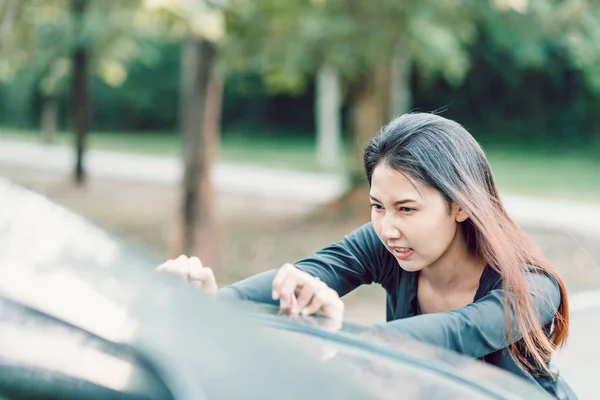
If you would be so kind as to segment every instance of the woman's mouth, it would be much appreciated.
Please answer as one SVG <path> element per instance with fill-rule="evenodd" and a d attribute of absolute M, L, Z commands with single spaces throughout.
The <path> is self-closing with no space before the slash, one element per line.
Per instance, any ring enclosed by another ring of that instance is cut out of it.
<path fill-rule="evenodd" d="M 410 248 L 402 247 L 390 247 L 390 249 L 396 258 L 403 260 L 405 260 L 411 256 L 414 252 L 414 250 Z"/>

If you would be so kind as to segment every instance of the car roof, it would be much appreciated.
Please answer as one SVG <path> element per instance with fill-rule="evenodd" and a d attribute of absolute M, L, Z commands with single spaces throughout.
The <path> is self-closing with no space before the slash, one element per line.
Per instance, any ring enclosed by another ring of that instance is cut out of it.
<path fill-rule="evenodd" d="M 447 351 L 381 334 L 367 338 L 365 328 L 346 323 L 341 332 L 333 333 L 318 327 L 319 318 L 300 319 L 277 315 L 277 308 L 253 305 L 252 310 L 218 301 L 183 284 L 175 277 L 152 272 L 157 260 L 66 209 L 39 195 L 0 178 L 0 297 L 32 308 L 113 343 L 125 344 L 141 354 L 159 369 L 162 378 L 177 398 L 237 398 L 273 392 L 287 398 L 373 398 L 372 393 L 386 394 L 386 387 L 371 392 L 341 376 L 337 369 L 316 361 L 302 351 L 307 342 L 299 346 L 287 343 L 280 333 L 295 331 L 311 342 L 318 341 L 336 344 L 349 364 L 367 363 L 387 366 L 385 372 L 362 376 L 365 380 L 387 376 L 395 382 L 403 382 L 410 378 L 418 387 L 435 386 L 436 382 L 451 381 L 487 398 L 533 398 L 547 398 L 543 392 L 508 375 Z M 424 376 L 410 377 L 407 367 L 423 371 Z M 515 390 L 504 390 L 509 383 Z M 486 389 L 486 385 L 503 390 Z M 265 330 L 261 326 L 276 328 Z"/>
<path fill-rule="evenodd" d="M 419 342 L 410 337 L 379 330 L 373 330 L 359 324 L 344 322 L 340 330 L 333 332 L 329 331 L 327 319 L 320 317 L 306 317 L 283 312 L 273 305 L 246 302 L 246 306 L 264 324 L 283 330 L 298 332 L 315 340 L 349 345 L 396 361 L 403 364 L 426 371 L 441 378 L 454 380 L 477 391 L 501 398 L 513 398 L 544 399 L 549 398 L 545 391 L 508 372 L 449 350 Z"/>
<path fill-rule="evenodd" d="M 104 340 L 124 344 L 141 354 L 159 370 L 162 378 L 178 399 L 225 398 L 258 398 L 272 392 L 291 399 L 316 397 L 365 399 L 373 397 L 356 385 L 348 382 L 331 369 L 317 363 L 297 350 L 244 320 L 245 314 L 180 283 L 175 277 L 153 272 L 154 262 L 84 219 L 36 194 L 0 178 L 0 298 L 23 305 L 82 329 Z M 295 372 L 281 367 L 288 364 L 290 356 L 294 358 Z"/>

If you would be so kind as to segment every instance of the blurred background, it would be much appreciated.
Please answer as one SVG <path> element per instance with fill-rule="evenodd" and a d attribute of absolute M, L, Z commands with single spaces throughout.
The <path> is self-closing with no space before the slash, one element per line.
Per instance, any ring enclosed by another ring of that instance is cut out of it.
<path fill-rule="evenodd" d="M 199 255 L 223 284 L 297 260 L 339 239 L 369 219 L 366 183 L 361 170 L 360 150 L 394 116 L 411 111 L 435 112 L 462 123 L 485 148 L 508 209 L 551 259 L 573 294 L 588 294 L 600 288 L 600 53 L 600 3 L 593 0 L 303 0 L 289 1 L 267 0 L 1 0 L 0 5 L 0 175 L 43 194 L 145 249 L 159 261 L 180 254 Z M 380 287 L 365 287 L 347 297 L 348 320 L 366 323 L 384 321 L 384 293 Z M 589 308 L 589 302 L 575 302 L 575 307 Z"/>

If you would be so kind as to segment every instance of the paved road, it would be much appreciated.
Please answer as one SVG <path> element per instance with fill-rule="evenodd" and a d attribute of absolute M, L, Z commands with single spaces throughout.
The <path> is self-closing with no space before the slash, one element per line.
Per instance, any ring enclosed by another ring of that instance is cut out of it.
<path fill-rule="evenodd" d="M 347 187 L 347 181 L 339 175 L 298 172 L 251 166 L 219 163 L 214 168 L 212 178 L 216 188 L 219 192 L 239 195 L 247 198 L 266 199 L 276 199 L 289 204 L 290 210 L 305 211 L 315 206 L 337 198 Z M 521 223 L 542 228 L 558 229 L 575 234 L 600 237 L 600 207 L 561 201 L 513 196 L 504 196 L 503 201 L 512 216 Z M 163 185 L 173 185 L 181 180 L 181 164 L 174 158 L 123 154 L 96 150 L 92 150 L 87 154 L 86 163 L 90 176 L 96 177 Z M 19 142 L 0 139 L 0 165 L 15 167 L 34 168 L 65 173 L 69 171 L 73 164 L 73 153 L 68 147 Z"/>
<path fill-rule="evenodd" d="M 572 310 L 570 327 L 571 333 L 566 348 L 554 356 L 554 362 L 559 368 L 561 374 L 573 388 L 581 400 L 595 400 L 600 398 L 600 345 L 597 340 L 600 330 L 600 291 L 595 291 L 571 296 Z"/>
<path fill-rule="evenodd" d="M 274 196 L 282 200 L 298 201 L 307 205 L 316 205 L 335 198 L 345 191 L 346 183 L 340 176 L 325 174 L 305 173 L 293 171 L 284 171 L 253 166 L 217 163 L 211 177 L 218 191 L 253 197 L 263 197 Z M 96 150 L 92 150 L 87 153 L 85 161 L 88 174 L 94 177 L 163 185 L 174 185 L 180 181 L 182 174 L 181 163 L 176 158 L 168 157 L 134 155 Z M 34 168 L 65 173 L 71 171 L 74 161 L 74 155 L 71 149 L 65 146 L 49 145 L 4 140 L 0 138 L 0 165 L 15 167 Z"/>

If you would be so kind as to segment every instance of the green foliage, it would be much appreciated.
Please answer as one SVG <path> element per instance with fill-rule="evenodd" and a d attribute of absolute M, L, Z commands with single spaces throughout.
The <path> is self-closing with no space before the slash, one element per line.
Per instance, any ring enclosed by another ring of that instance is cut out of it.
<path fill-rule="evenodd" d="M 313 75 L 321 65 L 328 64 L 337 68 L 347 81 L 359 79 L 379 63 L 387 63 L 397 47 L 405 44 L 410 56 L 426 76 L 440 74 L 457 84 L 469 69 L 467 46 L 474 40 L 476 31 L 473 2 L 469 0 L 456 0 L 407 2 L 384 0 L 369 2 L 354 0 L 310 0 L 291 2 L 283 2 L 275 0 L 258 0 L 250 2 L 243 0 L 232 0 L 226 14 L 228 36 L 223 48 L 223 65 L 234 70 L 253 70 L 263 75 L 269 87 L 276 91 L 298 92 L 305 89 L 308 78 Z"/>
<path fill-rule="evenodd" d="M 600 139 L 600 119 L 595 111 L 600 104 L 600 99 L 586 86 L 584 73 L 575 69 L 555 52 L 548 55 L 543 69 L 521 67 L 512 60 L 510 53 L 496 50 L 491 44 L 494 40 L 483 34 L 473 48 L 471 56 L 473 67 L 463 83 L 457 87 L 452 87 L 440 79 L 433 82 L 426 81 L 417 75 L 413 81 L 414 104 L 416 109 L 428 111 L 440 109 L 445 116 L 460 121 L 479 139 L 495 145 L 510 142 L 529 143 L 533 145 L 557 149 L 571 147 L 580 148 Z"/>
<path fill-rule="evenodd" d="M 24 0 L 16 3 L 12 25 L 11 34 L 3 38 L 2 42 L 0 64 L 0 82 L 10 82 L 19 70 L 28 69 L 38 76 L 35 86 L 27 89 L 45 96 L 64 94 L 68 86 L 68 80 L 71 72 L 70 65 L 70 57 L 74 49 L 79 46 L 85 46 L 91 54 L 92 73 L 112 87 L 119 87 L 126 80 L 128 64 L 133 60 L 152 63 L 161 55 L 151 46 L 143 45 L 149 42 L 141 40 L 155 32 L 145 28 L 144 14 L 139 13 L 140 0 L 122 0 L 118 2 L 90 0 L 84 16 L 83 25 L 79 27 L 71 9 L 72 1 L 62 0 Z M 1 10 L 0 19 L 6 18 L 6 7 Z"/>
<path fill-rule="evenodd" d="M 152 40 L 141 44 L 141 46 L 155 49 L 158 56 L 154 59 L 138 59 L 127 64 L 128 78 L 120 86 L 115 87 L 98 78 L 92 80 L 92 91 L 94 95 L 94 108 L 92 125 L 98 129 L 106 129 L 155 130 L 174 129 L 178 123 L 179 82 L 180 66 L 180 45 L 171 43 L 159 42 Z"/>
<path fill-rule="evenodd" d="M 558 46 L 570 62 L 572 67 L 582 71 L 585 78 L 586 86 L 596 93 L 600 93 L 600 26 L 598 22 L 600 18 L 600 4 L 596 1 L 569 1 L 559 7 L 556 24 L 552 30 L 559 40 Z"/>
<path fill-rule="evenodd" d="M 34 94 L 31 88 L 34 87 L 38 78 L 30 69 L 26 69 L 17 73 L 11 83 L 6 85 L 0 85 L 0 121 L 16 126 L 30 127 L 34 125 L 35 117 L 33 113 L 34 98 Z"/>
<path fill-rule="evenodd" d="M 415 2 L 392 0 L 303 0 L 287 2 L 276 0 L 230 0 L 225 15 L 228 34 L 221 44 L 221 65 L 226 73 L 223 113 L 224 131 L 265 132 L 286 132 L 310 136 L 313 130 L 313 79 L 315 70 L 325 63 L 338 67 L 346 84 L 361 80 L 373 66 L 388 62 L 395 49 L 403 49 L 414 65 L 412 87 L 415 108 L 428 111 L 447 108 L 446 115 L 463 122 L 483 139 L 568 143 L 575 147 L 595 140 L 600 135 L 600 117 L 596 117 L 600 87 L 600 3 L 589 0 L 424 0 Z M 110 1 L 92 0 L 83 33 L 74 38 L 68 0 L 18 0 L 0 2 L 0 82 L 0 122 L 35 127 L 42 97 L 55 93 L 60 99 L 64 118 L 68 84 L 70 51 L 76 43 L 85 42 L 93 52 L 93 125 L 100 129 L 129 130 L 176 130 L 178 117 L 180 59 L 179 42 L 190 28 L 187 15 L 175 12 L 147 12 L 140 8 L 140 0 Z M 5 29 L 9 4 L 18 5 L 11 30 Z"/>
<path fill-rule="evenodd" d="M 523 69 L 545 69 L 556 56 L 566 60 L 571 68 L 580 71 L 585 78 L 584 85 L 593 92 L 600 93 L 600 5 L 596 0 L 488 0 L 423 0 L 416 2 L 389 0 L 368 1 L 354 0 L 308 0 L 289 2 L 274 0 L 230 0 L 226 15 L 228 36 L 223 48 L 223 66 L 232 71 L 253 71 L 262 75 L 271 91 L 298 93 L 305 91 L 309 81 L 321 65 L 328 64 L 336 67 L 347 81 L 361 80 L 375 65 L 388 63 L 398 48 L 412 61 L 421 78 L 433 81 L 440 76 L 454 86 L 460 85 L 471 68 L 470 48 L 482 33 L 495 52 L 499 52 L 507 56 L 507 61 Z"/>

